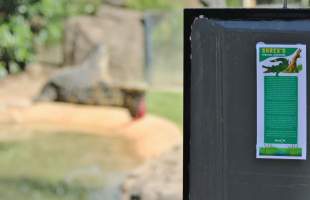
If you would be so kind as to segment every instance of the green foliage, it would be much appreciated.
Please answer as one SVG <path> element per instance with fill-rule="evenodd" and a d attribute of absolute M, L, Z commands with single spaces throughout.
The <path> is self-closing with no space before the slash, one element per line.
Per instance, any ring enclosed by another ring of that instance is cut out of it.
<path fill-rule="evenodd" d="M 10 20 L 5 22 L 0 25 L 0 66 L 2 68 L 8 64 L 12 64 L 29 61 L 32 57 L 32 33 L 27 23 L 23 17 L 19 16 L 14 16 L 10 18 Z"/>
<path fill-rule="evenodd" d="M 26 64 L 33 58 L 34 50 L 34 45 L 41 45 L 47 43 L 54 43 L 60 41 L 63 31 L 63 23 L 66 17 L 81 14 L 93 14 L 96 12 L 96 8 L 100 5 L 101 0 L 1 0 L 0 3 L 0 71 L 4 66 L 9 67 Z"/>
<path fill-rule="evenodd" d="M 182 6 L 181 1 L 173 0 L 128 0 L 128 7 L 131 8 L 139 10 L 155 9 L 162 10 L 168 10 L 176 8 L 180 8 Z"/>
<path fill-rule="evenodd" d="M 176 123 L 179 127 L 180 128 L 182 128 L 183 120 L 183 93 L 181 92 L 177 92 L 155 91 L 149 91 L 147 97 L 147 101 L 148 111 L 153 114 L 163 117 L 164 117 Z"/>
<path fill-rule="evenodd" d="M 64 2 L 65 2 L 65 6 L 67 14 L 71 15 L 84 14 L 95 14 L 97 10 L 97 8 L 101 5 L 102 1 L 103 0 L 60 0 Z"/>

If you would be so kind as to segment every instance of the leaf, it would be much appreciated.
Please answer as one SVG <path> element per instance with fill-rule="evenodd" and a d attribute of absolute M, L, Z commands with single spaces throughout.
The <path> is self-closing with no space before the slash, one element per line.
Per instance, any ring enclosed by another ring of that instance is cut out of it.
<path fill-rule="evenodd" d="M 297 66 L 297 72 L 298 72 L 302 71 L 303 67 L 301 64 Z"/>

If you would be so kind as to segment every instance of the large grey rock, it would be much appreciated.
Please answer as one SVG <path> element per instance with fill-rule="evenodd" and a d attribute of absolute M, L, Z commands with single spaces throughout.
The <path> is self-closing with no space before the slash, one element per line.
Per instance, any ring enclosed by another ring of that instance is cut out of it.
<path fill-rule="evenodd" d="M 108 66 L 109 60 L 109 55 L 107 49 L 103 46 L 99 46 L 93 50 L 88 58 L 80 65 L 73 67 L 69 67 L 62 70 L 58 73 L 51 77 L 49 81 L 45 85 L 39 95 L 35 99 L 35 101 L 57 101 L 82 104 L 97 105 L 121 106 L 128 108 L 132 117 L 141 117 L 141 109 L 144 109 L 144 98 L 145 88 L 136 86 L 134 87 L 127 87 L 117 84 L 111 78 Z"/>
<path fill-rule="evenodd" d="M 143 14 L 139 12 L 111 6 L 103 6 L 98 12 L 97 16 L 87 16 L 73 17 L 66 22 L 64 50 L 65 65 L 75 65 L 81 63 L 87 56 L 92 48 L 99 44 L 103 44 L 108 48 L 110 57 L 109 67 L 112 79 L 124 84 L 144 81 L 144 41 Z"/>
<path fill-rule="evenodd" d="M 183 161 L 182 154 L 182 146 L 180 145 L 174 148 L 169 152 L 163 155 L 159 158 L 152 161 L 146 164 L 129 175 L 122 186 L 122 200 L 129 200 L 133 199 L 146 200 L 182 200 L 182 165 Z"/>

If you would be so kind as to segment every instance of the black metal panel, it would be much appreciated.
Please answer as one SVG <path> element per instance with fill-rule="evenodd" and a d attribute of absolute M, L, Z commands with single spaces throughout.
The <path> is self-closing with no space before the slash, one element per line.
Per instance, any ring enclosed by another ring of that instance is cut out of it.
<path fill-rule="evenodd" d="M 185 10 L 185 19 L 184 46 L 185 50 L 184 63 L 185 84 L 184 109 L 184 199 L 199 200 L 293 200 L 306 200 L 310 198 L 310 160 L 304 161 L 280 160 L 259 160 L 255 158 L 256 144 L 256 42 L 293 44 L 300 43 L 306 44 L 308 48 L 307 58 L 310 58 L 310 10 L 282 9 L 237 10 L 217 9 L 199 9 L 197 10 Z M 309 66 L 309 59 L 307 59 L 307 66 Z"/>

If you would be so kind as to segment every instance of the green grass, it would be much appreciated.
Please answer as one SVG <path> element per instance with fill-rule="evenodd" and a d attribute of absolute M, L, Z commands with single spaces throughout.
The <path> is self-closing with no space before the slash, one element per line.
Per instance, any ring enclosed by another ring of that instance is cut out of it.
<path fill-rule="evenodd" d="M 147 96 L 147 100 L 148 108 L 149 113 L 163 117 L 177 124 L 179 126 L 178 127 L 182 128 L 183 120 L 183 93 L 181 92 L 155 91 L 150 91 Z"/>
<path fill-rule="evenodd" d="M 302 156 L 302 149 L 300 148 L 286 148 L 268 147 L 262 147 L 264 148 L 260 148 L 259 153 L 263 156 L 300 156 L 298 157 Z"/>
<path fill-rule="evenodd" d="M 48 133 L 39 134 L 27 139 L 19 139 L 0 142 L 0 197 L 4 200 L 88 200 L 90 195 L 103 189 L 110 182 L 106 177 L 112 174 L 121 174 L 122 170 L 132 169 L 140 162 L 139 159 L 134 157 L 132 151 L 128 146 L 128 141 L 113 137 L 109 138 L 87 134 L 71 133 L 58 133 L 54 134 Z"/>

